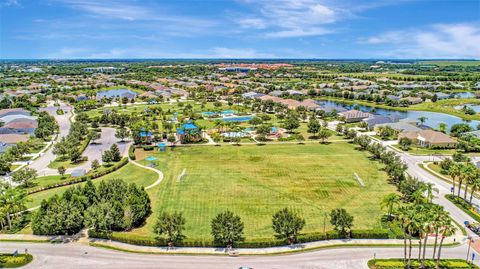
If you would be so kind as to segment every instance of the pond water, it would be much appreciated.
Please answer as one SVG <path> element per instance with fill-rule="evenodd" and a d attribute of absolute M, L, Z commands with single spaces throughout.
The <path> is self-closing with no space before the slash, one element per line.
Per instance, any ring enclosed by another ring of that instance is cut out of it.
<path fill-rule="evenodd" d="M 480 113 L 480 105 L 474 104 L 466 104 L 462 105 L 459 105 L 454 107 L 455 109 L 460 110 L 465 106 L 466 106 L 473 109 L 476 113 Z"/>
<path fill-rule="evenodd" d="M 359 105 L 359 109 L 365 112 L 369 112 L 373 114 L 385 116 L 393 116 L 397 118 L 402 119 L 407 118 L 417 120 L 421 117 L 426 117 L 426 120 L 424 124 L 433 128 L 438 128 L 439 124 L 444 123 L 448 125 L 448 129 L 453 125 L 459 123 L 468 123 L 474 130 L 480 122 L 475 120 L 469 121 L 463 119 L 452 115 L 442 113 L 421 111 L 398 111 L 389 109 L 377 108 L 370 106 Z M 333 101 L 318 101 L 318 105 L 330 106 L 349 109 L 353 109 L 355 105 L 347 104 L 343 104 L 339 102 Z"/>
<path fill-rule="evenodd" d="M 471 92 L 457 92 L 459 93 L 455 93 L 454 96 L 456 98 L 473 98 L 475 97 L 475 93 Z"/>

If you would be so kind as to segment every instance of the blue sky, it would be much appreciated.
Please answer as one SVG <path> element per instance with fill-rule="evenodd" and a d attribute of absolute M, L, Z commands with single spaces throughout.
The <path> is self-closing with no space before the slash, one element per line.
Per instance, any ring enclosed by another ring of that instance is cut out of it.
<path fill-rule="evenodd" d="M 480 0 L 391 0 L 231 0 L 143 0 L 0 0 L 0 58 L 198 58 L 476 58 L 480 58 Z"/>

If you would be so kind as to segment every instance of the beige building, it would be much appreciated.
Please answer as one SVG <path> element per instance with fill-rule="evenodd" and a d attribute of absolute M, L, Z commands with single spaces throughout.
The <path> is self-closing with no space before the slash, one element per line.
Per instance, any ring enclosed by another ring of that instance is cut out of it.
<path fill-rule="evenodd" d="M 436 131 L 432 130 L 420 130 L 422 131 L 403 132 L 398 135 L 398 139 L 404 138 L 404 137 L 408 138 L 413 141 L 413 143 L 417 144 L 423 147 L 446 148 L 455 148 L 458 143 L 456 139 L 449 136 L 441 132 Z"/>

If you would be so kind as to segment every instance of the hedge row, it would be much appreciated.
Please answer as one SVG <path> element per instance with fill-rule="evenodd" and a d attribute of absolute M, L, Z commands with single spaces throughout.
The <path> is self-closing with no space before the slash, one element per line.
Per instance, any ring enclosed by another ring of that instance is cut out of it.
<path fill-rule="evenodd" d="M 125 243 L 144 246 L 167 246 L 167 242 L 164 240 L 146 236 L 141 236 L 124 233 L 89 230 L 89 237 L 94 238 L 108 239 Z M 283 246 L 287 244 L 287 241 L 270 238 L 265 238 L 263 239 L 247 240 L 247 241 L 236 243 L 236 247 L 243 248 L 261 248 Z M 390 238 L 391 231 L 387 229 L 381 229 L 377 230 L 352 230 L 351 238 L 360 239 L 385 239 Z M 314 233 L 301 235 L 297 238 L 299 243 L 304 243 L 332 239 L 341 239 L 346 238 L 335 231 L 329 231 L 325 233 Z M 213 241 L 199 241 L 191 240 L 187 239 L 175 245 L 179 247 L 223 247 L 214 244 Z M 403 238 L 402 235 L 397 234 L 395 238 Z"/>
<path fill-rule="evenodd" d="M 89 179 L 95 179 L 103 176 L 113 172 L 119 169 L 128 163 L 128 158 L 124 157 L 120 161 L 109 167 L 104 170 L 96 172 L 93 172 L 84 176 L 79 177 L 48 185 L 28 191 L 29 192 L 26 193 L 31 194 L 51 189 L 70 185 L 80 183 L 88 180 Z"/>
<path fill-rule="evenodd" d="M 457 206 L 474 219 L 479 222 L 480 222 L 480 214 L 476 212 L 472 206 L 462 198 L 460 198 L 456 196 L 451 194 L 449 194 L 445 195 L 446 198 Z"/>
<path fill-rule="evenodd" d="M 369 268 L 376 269 L 402 269 L 406 268 L 404 264 L 403 259 L 394 258 L 390 259 L 383 259 L 369 260 L 368 263 Z M 475 269 L 479 267 L 475 265 L 467 263 L 465 260 L 459 259 L 441 259 L 439 264 L 439 268 L 444 269 Z M 427 259 L 425 262 L 425 269 L 431 269 L 435 268 L 435 261 L 431 259 Z M 410 268 L 414 269 L 421 268 L 421 263 L 414 259 L 412 259 Z"/>

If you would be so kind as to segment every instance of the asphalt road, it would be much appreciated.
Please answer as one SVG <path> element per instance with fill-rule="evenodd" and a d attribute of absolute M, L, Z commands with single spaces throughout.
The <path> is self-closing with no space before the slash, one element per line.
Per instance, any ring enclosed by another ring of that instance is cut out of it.
<path fill-rule="evenodd" d="M 371 247 L 357 248 L 343 248 L 327 249 L 288 255 L 266 256 L 242 256 L 238 257 L 218 256 L 154 255 L 128 253 L 92 247 L 78 243 L 60 244 L 36 243 L 1 243 L 0 245 L 0 252 L 12 252 L 17 250 L 22 254 L 27 247 L 29 253 L 34 256 L 34 261 L 23 268 L 86 268 L 90 269 L 97 268 L 143 268 L 184 269 L 192 268 L 201 269 L 219 269 L 238 268 L 242 266 L 248 266 L 257 269 L 261 268 L 268 269 L 294 268 L 303 269 L 359 269 L 368 268 L 366 264 L 368 260 L 373 258 L 375 253 L 377 258 L 403 257 L 403 248 L 375 248 Z M 442 249 L 442 258 L 465 258 L 467 251 L 467 246 L 463 245 L 458 247 Z M 411 257 L 416 257 L 416 247 L 414 250 Z M 427 257 L 432 255 L 431 250 L 427 250 Z"/>
<path fill-rule="evenodd" d="M 47 111 L 50 115 L 54 116 L 59 126 L 59 132 L 56 141 L 59 141 L 64 136 L 68 135 L 70 129 L 71 123 L 69 119 L 72 115 L 72 107 L 61 103 L 59 107 L 55 107 L 51 101 L 46 108 L 40 109 L 43 111 Z M 50 175 L 52 169 L 48 169 L 48 164 L 57 157 L 53 154 L 53 146 L 52 146 L 38 158 L 31 163 L 27 166 L 36 170 L 40 176 L 46 175 Z M 55 111 L 59 108 L 63 109 L 66 113 L 63 115 L 57 115 Z"/>

